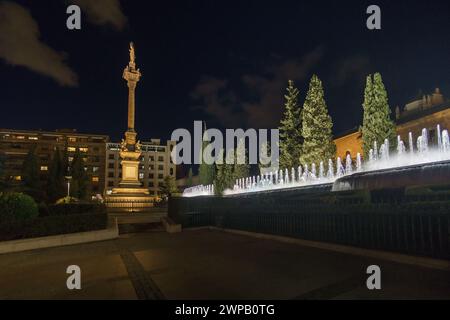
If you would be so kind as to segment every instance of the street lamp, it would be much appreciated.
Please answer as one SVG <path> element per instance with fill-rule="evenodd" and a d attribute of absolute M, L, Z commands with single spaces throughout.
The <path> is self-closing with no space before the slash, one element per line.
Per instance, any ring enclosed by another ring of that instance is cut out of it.
<path fill-rule="evenodd" d="M 71 197 L 70 196 L 70 181 L 72 178 L 72 176 L 65 176 L 65 177 L 67 180 L 67 198 Z"/>

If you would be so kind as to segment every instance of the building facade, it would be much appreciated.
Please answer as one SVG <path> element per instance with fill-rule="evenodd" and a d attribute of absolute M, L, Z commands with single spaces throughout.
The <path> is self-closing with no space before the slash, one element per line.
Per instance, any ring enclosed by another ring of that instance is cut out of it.
<path fill-rule="evenodd" d="M 429 143 L 432 145 L 436 143 L 437 135 L 436 126 L 439 124 L 441 128 L 450 130 L 450 101 L 446 100 L 437 87 L 433 94 L 423 96 L 406 104 L 402 109 L 396 107 L 396 130 L 398 135 L 400 135 L 403 141 L 408 141 L 408 135 L 410 131 L 416 139 L 421 134 L 422 129 L 426 128 L 428 132 Z M 334 141 L 338 150 L 336 155 L 344 159 L 348 153 L 354 159 L 357 153 L 362 153 L 362 136 L 359 130 L 356 128 L 336 137 Z"/>
<path fill-rule="evenodd" d="M 82 152 L 85 165 L 85 169 L 88 173 L 90 181 L 90 186 L 89 190 L 92 196 L 103 193 L 105 186 L 105 145 L 109 140 L 109 136 L 105 135 L 89 134 L 78 133 L 75 129 L 62 129 L 54 132 L 48 131 L 43 131 L 0 129 L 0 153 L 4 155 L 5 161 L 4 165 L 5 175 L 11 184 L 20 184 L 22 179 L 21 175 L 22 165 L 25 158 L 31 148 L 35 148 L 35 153 L 38 158 L 41 182 L 44 186 L 47 180 L 49 167 L 55 150 L 58 147 L 62 152 L 67 145 L 69 165 L 77 148 Z"/>
<path fill-rule="evenodd" d="M 176 165 L 172 162 L 171 153 L 177 142 L 169 141 L 164 145 L 162 145 L 160 139 L 151 139 L 151 141 L 141 143 L 141 154 L 139 160 L 139 180 L 144 188 L 148 188 L 150 196 L 154 198 L 158 198 L 160 194 L 159 189 L 163 182 L 166 176 L 176 177 Z M 106 143 L 106 151 L 105 180 L 106 178 L 105 191 L 106 195 L 111 194 L 113 189 L 119 187 L 122 177 L 122 173 L 120 153 L 121 147 L 120 143 Z"/>

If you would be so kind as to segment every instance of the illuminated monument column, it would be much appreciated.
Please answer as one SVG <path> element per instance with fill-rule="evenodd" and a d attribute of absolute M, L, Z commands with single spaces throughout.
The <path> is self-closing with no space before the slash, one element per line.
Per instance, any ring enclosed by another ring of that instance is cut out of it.
<path fill-rule="evenodd" d="M 130 43 L 130 59 L 129 63 L 125 68 L 123 72 L 123 77 L 126 81 L 129 89 L 128 100 L 128 128 L 125 134 L 125 139 L 122 139 L 120 155 L 122 168 L 122 179 L 120 183 L 121 188 L 140 188 L 141 186 L 138 175 L 139 171 L 139 158 L 141 154 L 140 143 L 136 139 L 137 134 L 134 129 L 135 117 L 135 91 L 137 83 L 141 76 L 139 69 L 136 69 L 135 60 L 135 55 L 133 43 Z M 138 191 L 147 191 L 145 188 Z M 115 190 L 122 192 L 125 190 Z"/>
<path fill-rule="evenodd" d="M 129 211 L 139 211 L 152 206 L 153 204 L 147 188 L 143 187 L 139 179 L 139 160 L 141 153 L 141 146 L 140 142 L 136 140 L 137 134 L 134 127 L 135 119 L 135 91 L 137 84 L 141 76 L 139 69 L 136 69 L 135 58 L 135 53 L 133 43 L 130 43 L 130 60 L 123 72 L 123 77 L 127 82 L 129 91 L 128 98 L 128 127 L 125 133 L 125 139 L 122 138 L 120 154 L 122 170 L 122 178 L 119 187 L 112 190 L 112 194 L 107 197 L 107 204 L 108 208 L 120 208 Z"/>

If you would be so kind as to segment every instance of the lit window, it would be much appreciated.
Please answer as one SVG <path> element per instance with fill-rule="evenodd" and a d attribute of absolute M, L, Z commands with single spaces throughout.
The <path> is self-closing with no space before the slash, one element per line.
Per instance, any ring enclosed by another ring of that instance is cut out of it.
<path fill-rule="evenodd" d="M 142 173 L 139 173 L 139 179 L 143 179 L 144 177 L 144 173 L 140 172 Z"/>
<path fill-rule="evenodd" d="M 74 147 L 69 147 L 68 146 L 67 151 L 71 152 L 75 152 L 76 150 L 76 148 Z"/>
<path fill-rule="evenodd" d="M 16 136 L 16 139 L 20 139 L 21 140 L 25 139 L 25 136 Z"/>
<path fill-rule="evenodd" d="M 16 176 L 15 176 L 12 178 L 16 181 L 21 181 L 22 179 L 20 175 Z"/>
<path fill-rule="evenodd" d="M 38 137 L 32 136 L 28 137 L 29 140 L 38 140 Z"/>
<path fill-rule="evenodd" d="M 95 173 L 99 171 L 99 167 L 95 166 L 93 166 L 92 169 L 93 172 Z"/>
<path fill-rule="evenodd" d="M 71 162 L 73 161 L 73 157 L 68 157 L 68 161 Z"/>
<path fill-rule="evenodd" d="M 88 152 L 88 148 L 86 147 L 81 147 L 79 148 L 80 152 L 86 152 L 84 153 Z"/>
<path fill-rule="evenodd" d="M 70 142 L 76 142 L 76 138 L 74 137 L 69 137 L 68 140 Z"/>
<path fill-rule="evenodd" d="M 48 171 L 48 167 L 46 166 L 41 166 L 40 169 L 42 171 Z"/>
<path fill-rule="evenodd" d="M 95 176 L 93 177 L 92 178 L 92 182 L 99 182 L 99 177 Z"/>

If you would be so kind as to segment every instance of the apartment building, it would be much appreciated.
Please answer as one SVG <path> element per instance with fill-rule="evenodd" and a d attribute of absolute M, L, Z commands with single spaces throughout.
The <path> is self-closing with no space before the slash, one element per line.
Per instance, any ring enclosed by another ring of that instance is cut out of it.
<path fill-rule="evenodd" d="M 109 136 L 105 135 L 89 134 L 79 133 L 74 129 L 62 129 L 54 131 L 26 130 L 0 129 L 0 153 L 4 155 L 5 159 L 5 174 L 10 183 L 15 184 L 19 184 L 22 178 L 21 173 L 23 161 L 31 148 L 35 146 L 35 151 L 39 161 L 40 177 L 42 182 L 46 183 L 49 167 L 56 147 L 63 151 L 67 144 L 68 158 L 70 163 L 77 148 L 82 152 L 85 165 L 85 169 L 88 173 L 90 180 L 90 193 L 94 196 L 98 194 L 103 194 L 105 186 L 105 145 L 109 140 Z"/>

